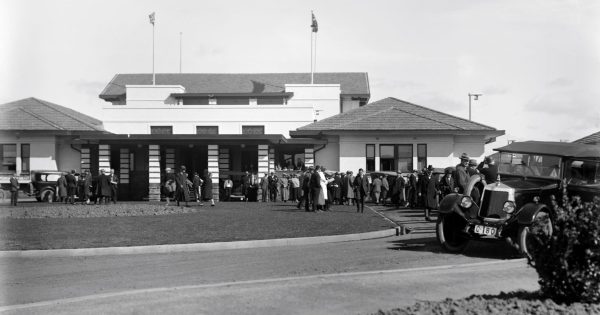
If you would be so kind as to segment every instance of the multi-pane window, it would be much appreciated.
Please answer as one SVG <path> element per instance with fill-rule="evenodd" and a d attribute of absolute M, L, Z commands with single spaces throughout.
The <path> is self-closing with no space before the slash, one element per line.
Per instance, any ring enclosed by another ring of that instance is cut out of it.
<path fill-rule="evenodd" d="M 196 134 L 201 135 L 215 135 L 219 134 L 219 130 L 218 126 L 196 126 Z"/>
<path fill-rule="evenodd" d="M 401 144 L 397 146 L 397 166 L 396 170 L 402 172 L 410 172 L 413 168 L 413 144 Z"/>
<path fill-rule="evenodd" d="M 4 144 L 0 146 L 0 157 L 2 162 L 0 171 L 16 171 L 17 144 Z"/>
<path fill-rule="evenodd" d="M 30 170 L 30 144 L 21 144 L 21 171 L 24 172 L 29 172 Z"/>
<path fill-rule="evenodd" d="M 367 144 L 366 147 L 366 171 L 375 171 L 375 145 L 373 144 Z"/>
<path fill-rule="evenodd" d="M 420 170 L 427 167 L 427 144 L 418 144 L 417 147 L 417 164 L 418 162 L 417 168 Z"/>
<path fill-rule="evenodd" d="M 171 126 L 151 126 L 150 128 L 151 134 L 173 134 L 173 127 Z"/>
<path fill-rule="evenodd" d="M 382 145 L 384 144 L 380 145 L 380 170 L 383 171 L 394 171 L 396 170 L 395 165 L 395 158 L 394 145 Z"/>
<path fill-rule="evenodd" d="M 259 135 L 265 134 L 265 131 L 264 126 L 252 126 L 246 125 L 248 126 L 242 126 L 242 134 L 246 134 Z"/>

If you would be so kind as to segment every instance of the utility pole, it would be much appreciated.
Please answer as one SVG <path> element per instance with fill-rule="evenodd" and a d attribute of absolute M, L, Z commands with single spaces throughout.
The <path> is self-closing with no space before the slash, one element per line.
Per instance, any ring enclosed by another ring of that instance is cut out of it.
<path fill-rule="evenodd" d="M 473 120 L 471 119 L 471 103 L 472 97 L 474 100 L 478 100 L 479 97 L 483 95 L 483 94 L 470 93 L 468 94 L 469 98 L 469 121 Z"/>

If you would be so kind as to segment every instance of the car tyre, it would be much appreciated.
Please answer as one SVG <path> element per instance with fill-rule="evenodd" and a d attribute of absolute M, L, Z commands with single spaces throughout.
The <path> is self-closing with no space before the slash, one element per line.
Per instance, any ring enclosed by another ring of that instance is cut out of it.
<path fill-rule="evenodd" d="M 453 253 L 462 253 L 468 244 L 469 240 L 462 232 L 462 228 L 464 227 L 464 220 L 455 214 L 451 214 L 447 215 L 439 215 L 436 224 L 436 237 L 441 246 L 447 251 Z"/>
<path fill-rule="evenodd" d="M 54 201 L 55 195 L 54 191 L 50 189 L 45 189 L 47 190 L 43 190 L 40 195 L 41 200 L 45 202 L 51 203 Z"/>
<path fill-rule="evenodd" d="M 551 236 L 553 232 L 553 225 L 551 221 L 547 212 L 541 211 L 536 214 L 533 220 L 533 223 L 529 225 L 523 225 L 519 227 L 519 249 L 522 255 L 527 258 L 532 259 L 531 252 L 532 247 L 541 245 L 539 238 L 532 232 L 532 225 L 538 225 L 547 236 Z"/>

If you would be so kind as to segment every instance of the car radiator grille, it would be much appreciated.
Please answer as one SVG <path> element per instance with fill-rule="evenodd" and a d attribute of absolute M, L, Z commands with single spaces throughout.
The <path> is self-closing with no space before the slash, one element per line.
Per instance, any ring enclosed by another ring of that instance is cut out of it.
<path fill-rule="evenodd" d="M 504 204 L 508 199 L 508 192 L 502 191 L 495 191 L 485 190 L 482 198 L 482 202 L 479 214 L 481 217 L 500 218 L 507 216 L 502 209 Z"/>

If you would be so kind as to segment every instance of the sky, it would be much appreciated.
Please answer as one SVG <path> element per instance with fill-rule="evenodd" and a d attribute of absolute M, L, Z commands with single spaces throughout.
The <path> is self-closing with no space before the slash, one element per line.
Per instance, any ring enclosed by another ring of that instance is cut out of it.
<path fill-rule="evenodd" d="M 311 9 L 318 20 L 316 72 L 368 72 L 372 101 L 393 97 L 465 118 L 469 115 L 469 93 L 484 94 L 476 101 L 472 101 L 472 117 L 474 121 L 506 131 L 492 146 L 503 146 L 510 140 L 573 141 L 600 130 L 600 2 L 567 0 L 493 1 L 376 0 L 226 1 L 56 1 L 3 0 L 0 4 L 0 104 L 34 96 L 102 119 L 101 107 L 106 103 L 97 97 L 116 73 L 152 73 L 152 28 L 147 15 L 156 11 L 155 42 L 155 68 L 157 73 L 178 73 L 180 64 L 180 37 L 183 73 L 200 73 L 310 72 Z"/>

